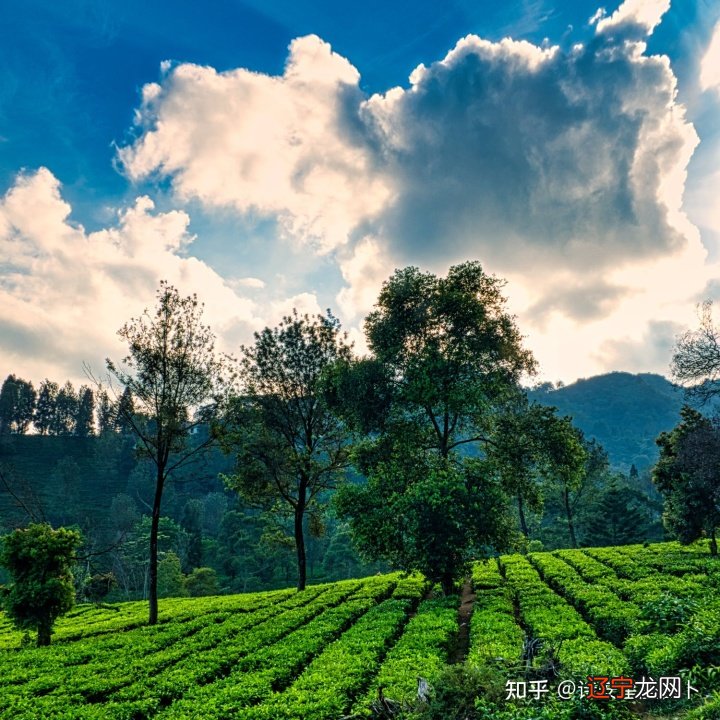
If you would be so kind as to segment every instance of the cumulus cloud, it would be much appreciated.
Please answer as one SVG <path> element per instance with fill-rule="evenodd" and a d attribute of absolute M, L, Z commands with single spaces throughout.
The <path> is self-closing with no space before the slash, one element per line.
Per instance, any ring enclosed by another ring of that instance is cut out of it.
<path fill-rule="evenodd" d="M 344 318 L 357 321 L 371 308 L 381 284 L 396 267 L 412 263 L 442 273 L 454 262 L 478 257 L 487 269 L 512 279 L 510 296 L 541 362 L 549 362 L 550 372 L 569 373 L 563 337 L 582 338 L 585 368 L 613 355 L 598 349 L 614 334 L 642 337 L 659 312 L 667 313 L 667 322 L 683 322 L 673 303 L 686 304 L 711 276 L 700 236 L 685 214 L 683 203 L 687 166 L 699 139 L 678 100 L 676 79 L 667 57 L 646 55 L 646 40 L 669 7 L 669 0 L 626 0 L 612 15 L 595 15 L 593 36 L 568 50 L 509 39 L 494 43 L 469 34 L 441 59 L 412 71 L 408 85 L 368 96 L 360 90 L 358 70 L 314 35 L 293 41 L 284 73 L 275 77 L 240 69 L 221 73 L 189 64 L 165 67 L 161 83 L 145 86 L 137 120 L 138 138 L 118 155 L 131 179 L 170 178 L 178 198 L 276 216 L 286 237 L 335 260 L 346 284 L 336 298 Z"/>
<path fill-rule="evenodd" d="M 106 355 L 118 360 L 127 352 L 115 332 L 130 318 L 153 306 L 159 279 L 166 279 L 184 294 L 197 293 L 206 306 L 205 320 L 212 326 L 227 351 L 237 348 L 222 342 L 236 334 L 246 338 L 264 319 L 254 302 L 236 295 L 211 268 L 193 257 L 185 257 L 183 251 L 194 239 L 188 232 L 189 216 L 182 211 L 156 212 L 150 198 L 141 197 L 118 214 L 116 225 L 91 233 L 70 220 L 71 206 L 62 198 L 60 183 L 49 170 L 42 168 L 37 172 L 21 175 L 0 201 L 0 280 L 0 367 L 36 381 L 47 376 L 60 381 L 66 378 L 82 379 L 84 362 L 89 362 L 97 373 L 101 373 Z"/>
<path fill-rule="evenodd" d="M 590 283 L 566 287 L 562 285 L 555 291 L 550 291 L 526 312 L 525 317 L 541 326 L 548 314 L 555 311 L 560 312 L 570 318 L 580 321 L 591 320 L 606 316 L 612 309 L 616 307 L 622 298 L 633 290 L 612 285 L 601 279 Z"/>
<path fill-rule="evenodd" d="M 392 265 L 390 265 L 379 241 L 375 238 L 368 236 L 356 244 L 351 254 L 341 259 L 339 263 L 343 277 L 347 284 L 340 292 L 336 298 L 341 311 L 347 320 L 354 320 L 369 313 L 376 301 L 382 284 L 392 272 Z"/>
<path fill-rule="evenodd" d="M 210 207 L 228 206 L 241 212 L 252 211 L 278 216 L 287 236 L 325 250 L 343 244 L 359 220 L 379 210 L 389 191 L 371 167 L 372 159 L 354 140 L 346 116 L 362 101 L 357 70 L 315 35 L 293 40 L 283 76 L 271 77 L 242 69 L 219 73 L 212 68 L 188 64 L 165 68 L 163 84 L 146 84 L 135 122 L 142 133 L 136 143 L 119 151 L 119 159 L 132 180 L 159 174 L 172 176 L 174 189 L 182 199 L 197 198 Z"/>
<path fill-rule="evenodd" d="M 654 29 L 660 22 L 662 17 L 670 9 L 670 0 L 625 0 L 611 16 L 607 17 L 602 13 L 595 15 L 592 20 L 596 22 L 598 32 L 607 34 L 621 32 L 630 33 L 639 32 L 645 35 L 650 35 Z"/>

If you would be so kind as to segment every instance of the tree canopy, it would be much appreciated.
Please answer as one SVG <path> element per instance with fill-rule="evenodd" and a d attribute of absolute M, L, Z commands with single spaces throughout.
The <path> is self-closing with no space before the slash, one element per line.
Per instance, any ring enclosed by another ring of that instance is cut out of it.
<path fill-rule="evenodd" d="M 236 472 L 226 479 L 228 486 L 240 492 L 246 499 L 266 506 L 279 503 L 292 512 L 298 568 L 298 589 L 304 589 L 306 581 L 305 516 L 319 501 L 322 493 L 335 487 L 337 479 L 349 463 L 347 435 L 342 423 L 329 409 L 322 390 L 325 374 L 336 362 L 350 362 L 351 348 L 340 332 L 339 322 L 330 314 L 312 317 L 295 313 L 286 316 L 277 327 L 255 333 L 255 346 L 242 348 L 243 356 L 241 366 L 242 394 L 233 401 L 227 430 L 223 437 L 224 448 L 237 455 Z"/>
<path fill-rule="evenodd" d="M 676 344 L 671 363 L 671 372 L 674 380 L 685 386 L 689 395 L 706 401 L 720 393 L 720 329 L 715 324 L 712 317 L 712 301 L 705 301 L 700 308 L 700 327 L 682 334 Z"/>
<path fill-rule="evenodd" d="M 358 468 L 368 476 L 368 485 L 342 488 L 337 499 L 339 512 L 348 519 L 362 551 L 371 559 L 386 559 L 405 568 L 422 570 L 432 579 L 440 581 L 447 593 L 470 555 L 486 546 L 506 547 L 511 537 L 506 490 L 511 486 L 529 493 L 531 477 L 537 472 L 566 463 L 569 481 L 584 461 L 583 450 L 551 410 L 529 406 L 519 387 L 520 378 L 535 371 L 535 360 L 525 347 L 513 317 L 506 312 L 501 280 L 486 274 L 477 261 L 451 267 L 445 278 L 410 267 L 398 271 L 383 285 L 375 309 L 366 319 L 365 330 L 372 356 L 337 369 L 333 377 L 334 402 L 340 413 L 355 419 L 354 427 L 372 433 L 354 448 Z M 525 427 L 527 443 L 512 444 L 508 424 Z M 511 457 L 519 447 L 523 458 Z"/>
<path fill-rule="evenodd" d="M 669 433 L 661 433 L 657 440 L 660 450 L 660 458 L 654 470 L 653 481 L 665 499 L 664 519 L 667 526 L 682 542 L 689 543 L 705 535 L 711 538 L 711 554 L 718 555 L 716 534 L 720 523 L 720 422 L 705 417 L 686 405 L 681 412 L 682 422 Z"/>
<path fill-rule="evenodd" d="M 37 630 L 37 646 L 50 645 L 53 624 L 57 618 L 73 607 L 75 596 L 72 571 L 76 551 L 82 540 L 79 532 L 63 528 L 55 530 L 48 524 L 38 523 L 14 531 L 3 537 L 0 552 L 0 563 L 10 572 L 12 583 L 5 593 L 4 602 L 5 609 L 15 625 L 22 630 Z"/>
<path fill-rule="evenodd" d="M 211 419 L 214 409 L 220 404 L 226 380 L 225 365 L 214 352 L 214 334 L 201 322 L 202 308 L 195 295 L 182 298 L 177 289 L 163 281 L 158 292 L 158 302 L 154 315 L 147 312 L 125 324 L 117 334 L 128 343 L 129 353 L 123 360 L 124 368 L 107 359 L 106 365 L 109 372 L 125 388 L 118 406 L 118 424 L 129 428 L 138 438 L 140 449 L 154 463 L 156 472 L 150 540 L 149 605 L 149 624 L 156 624 L 158 612 L 158 531 L 163 490 L 169 476 L 211 444 L 214 439 L 212 433 L 199 443 L 191 443 L 191 432 L 196 426 Z"/>

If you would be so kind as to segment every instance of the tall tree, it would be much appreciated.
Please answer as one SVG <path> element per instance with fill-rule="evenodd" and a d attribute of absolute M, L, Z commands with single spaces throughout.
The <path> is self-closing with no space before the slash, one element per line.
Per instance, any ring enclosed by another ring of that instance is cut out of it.
<path fill-rule="evenodd" d="M 72 384 L 68 380 L 63 387 L 58 391 L 55 401 L 55 412 L 50 425 L 50 434 L 64 436 L 74 434 L 75 430 L 78 410 L 78 396 Z"/>
<path fill-rule="evenodd" d="M 16 390 L 16 378 L 12 373 L 4 381 L 0 390 L 0 434 L 10 434 L 12 431 L 12 421 L 14 413 Z"/>
<path fill-rule="evenodd" d="M 133 422 L 131 419 L 136 416 L 135 406 L 131 389 L 126 386 L 117 402 L 117 406 L 115 418 L 115 427 L 117 431 L 124 435 L 128 435 L 133 433 Z"/>
<path fill-rule="evenodd" d="M 378 410 L 373 429 L 377 435 L 356 452 L 361 469 L 369 475 L 367 487 L 347 487 L 338 498 L 340 511 L 348 520 L 368 559 L 392 559 L 382 534 L 371 529 L 396 527 L 395 537 L 403 537 L 403 526 L 433 533 L 425 539 L 425 547 L 435 544 L 432 563 L 408 549 L 402 564 L 408 569 L 422 569 L 448 592 L 475 547 L 483 545 L 501 545 L 508 539 L 501 513 L 505 500 L 492 465 L 480 458 L 496 443 L 497 415 L 510 398 L 517 396 L 519 378 L 535 369 L 531 353 L 524 349 L 513 317 L 506 312 L 501 280 L 485 274 L 479 262 L 471 262 L 452 267 L 444 279 L 411 267 L 397 271 L 382 287 L 375 310 L 366 319 L 365 332 L 376 370 L 368 373 L 367 361 L 343 371 L 350 380 L 340 378 L 338 403 L 343 406 L 342 389 L 364 384 L 361 391 Z M 405 496 L 417 499 L 408 505 L 393 495 L 393 485 L 404 489 Z M 436 492 L 426 485 L 428 478 L 436 478 Z M 422 550 L 422 542 L 418 539 L 411 544 Z M 463 533 L 449 532 L 460 524 Z M 362 422 L 369 428 L 372 424 L 366 416 Z M 351 396 L 349 407 L 358 406 Z M 413 468 L 425 468 L 419 475 Z"/>
<path fill-rule="evenodd" d="M 77 409 L 74 426 L 74 435 L 81 437 L 88 437 L 94 435 L 94 407 L 95 403 L 93 390 L 86 386 L 81 386 L 78 393 Z"/>
<path fill-rule="evenodd" d="M 191 442 L 191 428 L 210 420 L 221 399 L 224 382 L 224 365 L 214 352 L 214 336 L 208 327 L 201 323 L 202 308 L 195 295 L 181 298 L 177 289 L 162 281 L 157 294 L 157 307 L 152 315 L 147 309 L 141 317 L 133 319 L 118 331 L 119 336 L 128 342 L 129 354 L 123 360 L 124 369 L 108 359 L 106 365 L 109 372 L 128 392 L 140 414 L 123 411 L 123 421 L 127 422 L 138 439 L 140 447 L 155 466 L 155 488 L 150 532 L 149 601 L 149 624 L 156 624 L 158 617 L 158 532 L 163 491 L 171 474 L 194 458 L 215 440 L 213 432 L 196 444 Z"/>
<path fill-rule="evenodd" d="M 39 434 L 44 435 L 49 434 L 53 425 L 56 412 L 56 403 L 59 390 L 58 384 L 46 379 L 40 384 L 34 419 L 34 425 Z"/>
<path fill-rule="evenodd" d="M 523 392 L 519 394 L 498 411 L 492 442 L 487 444 L 487 456 L 494 464 L 503 480 L 505 487 L 516 500 L 521 529 L 524 536 L 529 538 L 529 529 L 525 513 L 526 506 L 531 510 L 538 512 L 542 509 L 545 487 L 550 483 L 556 484 L 561 492 L 571 546 L 577 547 L 572 496 L 581 487 L 588 457 L 583 445 L 581 432 L 573 426 L 570 418 L 557 416 L 554 408 L 533 403 L 529 404 Z"/>
<path fill-rule="evenodd" d="M 11 374 L 6 379 L 0 389 L 0 434 L 14 433 L 21 434 L 26 433 L 33 419 L 36 400 L 36 393 L 31 382 L 26 381 Z"/>
<path fill-rule="evenodd" d="M 593 513 L 589 518 L 585 528 L 584 541 L 585 545 L 612 546 L 643 542 L 654 538 L 653 522 L 646 504 L 641 493 L 631 487 L 622 477 L 617 475 L 611 475 L 607 484 L 600 492 L 593 506 Z"/>
<path fill-rule="evenodd" d="M 115 429 L 115 424 L 116 410 L 115 405 L 108 394 L 106 390 L 102 389 L 98 392 L 97 409 L 97 427 L 98 435 L 102 435 Z"/>
<path fill-rule="evenodd" d="M 682 334 L 676 344 L 671 363 L 672 378 L 686 387 L 686 391 L 690 397 L 696 397 L 704 402 L 720 393 L 720 329 L 714 324 L 712 316 L 712 301 L 707 300 L 700 307 L 700 327 Z"/>
<path fill-rule="evenodd" d="M 255 334 L 255 346 L 243 348 L 242 370 L 243 394 L 234 402 L 231 424 L 223 440 L 224 448 L 237 454 L 236 472 L 226 480 L 228 485 L 250 500 L 265 505 L 282 502 L 292 514 L 298 569 L 298 590 L 304 589 L 307 575 L 304 521 L 308 510 L 319 501 L 322 493 L 334 487 L 339 475 L 349 464 L 347 436 L 342 423 L 329 409 L 322 392 L 324 375 L 337 361 L 350 362 L 351 349 L 340 332 L 340 325 L 330 312 L 325 316 L 298 315 L 295 310 L 293 315 L 285 317 L 278 326 Z"/>
<path fill-rule="evenodd" d="M 656 441 L 660 448 L 660 457 L 654 469 L 653 480 L 665 501 L 664 519 L 667 526 L 683 543 L 689 543 L 705 535 L 709 537 L 712 556 L 718 556 L 717 534 L 720 523 L 720 422 L 707 418 L 688 406 L 684 406 L 681 411 L 681 423 L 671 431 L 662 433 Z"/>

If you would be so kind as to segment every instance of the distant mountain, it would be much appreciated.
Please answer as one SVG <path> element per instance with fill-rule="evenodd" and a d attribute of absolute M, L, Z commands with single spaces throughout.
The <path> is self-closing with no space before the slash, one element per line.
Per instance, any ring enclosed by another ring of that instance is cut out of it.
<path fill-rule="evenodd" d="M 633 463 L 640 471 L 653 465 L 659 456 L 655 440 L 660 432 L 671 430 L 679 421 L 680 409 L 685 401 L 684 391 L 660 375 L 647 373 L 635 374 L 624 372 L 614 372 L 579 381 L 557 389 L 541 389 L 528 391 L 530 398 L 542 404 L 558 407 L 559 414 L 572 416 L 575 425 L 584 431 L 587 437 L 595 438 L 608 452 L 612 466 L 627 472 Z M 706 406 L 698 409 L 710 415 L 715 408 Z"/>

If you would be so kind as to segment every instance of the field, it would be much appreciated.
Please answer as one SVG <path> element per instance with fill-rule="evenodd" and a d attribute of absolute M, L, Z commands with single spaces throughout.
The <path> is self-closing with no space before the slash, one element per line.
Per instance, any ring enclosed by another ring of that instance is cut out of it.
<path fill-rule="evenodd" d="M 413 703 L 419 676 L 435 687 L 447 682 L 449 662 L 462 660 L 458 647 L 458 597 L 437 598 L 423 578 L 396 574 L 310 587 L 302 593 L 286 590 L 245 595 L 161 601 L 159 625 L 145 628 L 146 603 L 124 603 L 107 609 L 83 604 L 57 623 L 51 648 L 33 648 L 2 618 L 0 624 L 0 718 L 18 720 L 44 718 L 162 720 L 234 718 L 336 720 L 344 716 L 369 717 L 380 687 L 385 697 Z M 464 672 L 484 693 L 476 704 L 477 717 L 518 718 L 593 717 L 600 713 L 639 717 L 720 718 L 720 562 L 711 559 L 706 547 L 666 544 L 506 556 L 474 564 L 472 578 L 475 593 Z M 645 693 L 662 677 L 679 678 L 680 698 L 666 681 L 663 699 L 618 700 L 622 678 L 645 679 Z M 607 677 L 615 699 L 579 699 L 588 676 Z M 577 685 L 569 700 L 557 700 L 559 682 Z M 506 700 L 509 692 L 527 699 Z"/>

